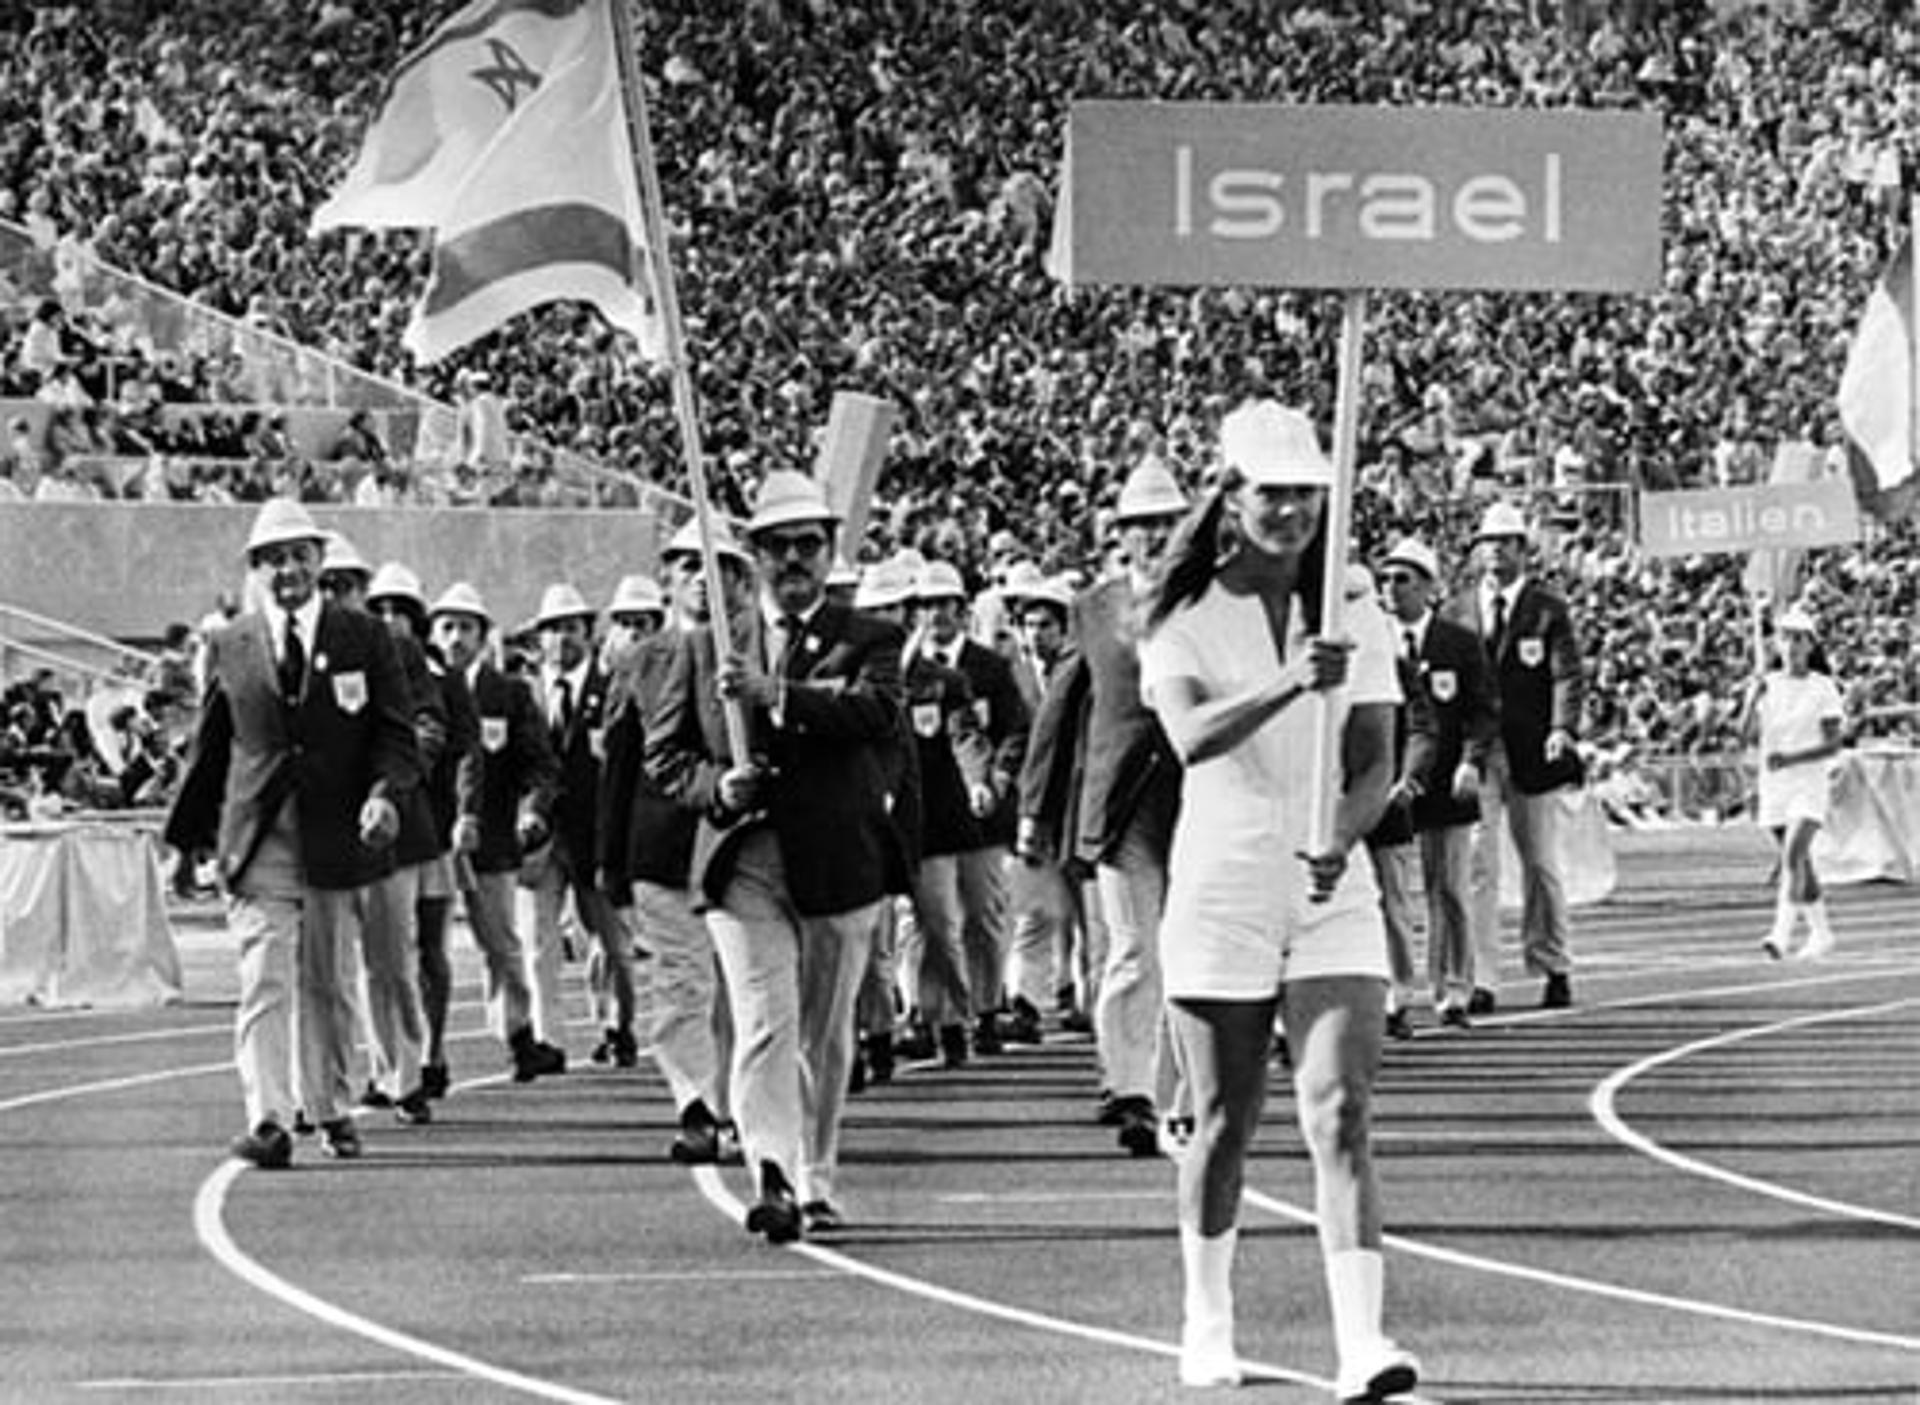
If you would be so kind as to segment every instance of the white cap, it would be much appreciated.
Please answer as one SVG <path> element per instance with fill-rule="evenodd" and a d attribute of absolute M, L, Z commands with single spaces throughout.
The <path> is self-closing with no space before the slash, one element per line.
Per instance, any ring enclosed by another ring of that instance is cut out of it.
<path fill-rule="evenodd" d="M 898 554 L 868 566 L 863 572 L 854 603 L 858 609 L 878 609 L 906 603 L 913 598 L 916 585 L 916 571 L 912 561 Z"/>
<path fill-rule="evenodd" d="M 418 575 L 398 562 L 385 562 L 374 573 L 367 592 L 369 599 L 394 598 L 411 601 L 424 610 L 428 607 Z"/>
<path fill-rule="evenodd" d="M 433 602 L 429 615 L 456 614 L 471 616 L 480 620 L 485 625 L 492 626 L 493 618 L 477 589 L 468 582 L 461 581 L 451 585 Z"/>
<path fill-rule="evenodd" d="M 1518 507 L 1506 501 L 1496 501 L 1487 508 L 1475 536 L 1476 541 L 1494 538 L 1528 538 L 1531 534 L 1524 515 Z"/>
<path fill-rule="evenodd" d="M 919 600 L 955 599 L 964 601 L 967 597 L 964 582 L 957 568 L 950 563 L 940 560 L 929 560 L 919 569 L 914 586 L 914 597 Z"/>
<path fill-rule="evenodd" d="M 1122 486 L 1115 506 L 1115 519 L 1120 522 L 1143 518 L 1176 516 L 1185 512 L 1189 505 L 1187 497 L 1172 473 L 1158 457 L 1148 456 L 1131 471 Z"/>
<path fill-rule="evenodd" d="M 538 611 L 530 625 L 536 629 L 551 623 L 570 618 L 594 618 L 597 612 L 588 604 L 579 590 L 571 584 L 559 583 L 548 586 L 543 593 Z"/>
<path fill-rule="evenodd" d="M 663 561 L 670 561 L 676 557 L 702 554 L 704 540 L 700 533 L 698 518 L 689 518 L 675 533 L 661 553 Z M 726 523 L 716 517 L 712 519 L 714 548 L 719 555 L 732 558 L 750 568 L 754 565 L 753 557 L 738 541 Z"/>
<path fill-rule="evenodd" d="M 1776 629 L 1781 632 L 1791 632 L 1817 635 L 1818 627 L 1811 615 L 1800 604 L 1791 605 L 1776 618 Z"/>
<path fill-rule="evenodd" d="M 244 549 L 247 555 L 266 547 L 295 541 L 308 540 L 324 546 L 329 535 L 316 525 L 306 508 L 296 500 L 284 498 L 272 498 L 263 503 L 256 517 Z"/>
<path fill-rule="evenodd" d="M 334 572 L 356 573 L 370 579 L 373 574 L 373 569 L 344 535 L 336 531 L 330 531 L 326 534 L 324 556 L 320 567 L 322 574 Z"/>
<path fill-rule="evenodd" d="M 790 524 L 812 522 L 826 525 L 836 523 L 838 518 L 828 505 L 823 489 L 812 477 L 799 471 L 783 469 L 769 472 L 760 486 L 747 530 L 749 537 L 766 530 Z"/>
<path fill-rule="evenodd" d="M 644 574 L 631 574 L 621 578 L 617 584 L 606 610 L 608 615 L 651 613 L 664 615 L 666 611 L 664 596 L 657 582 Z"/>
<path fill-rule="evenodd" d="M 1249 483 L 1265 486 L 1331 487 L 1335 479 L 1334 466 L 1321 447 L 1309 416 L 1267 398 L 1246 403 L 1228 414 L 1221 424 L 1220 443 L 1223 460 Z"/>
<path fill-rule="evenodd" d="M 1402 565 L 1410 567 L 1422 573 L 1429 581 L 1439 582 L 1440 570 L 1437 555 L 1432 548 L 1418 538 L 1404 537 L 1387 553 L 1381 564 L 1383 569 L 1389 566 Z"/>

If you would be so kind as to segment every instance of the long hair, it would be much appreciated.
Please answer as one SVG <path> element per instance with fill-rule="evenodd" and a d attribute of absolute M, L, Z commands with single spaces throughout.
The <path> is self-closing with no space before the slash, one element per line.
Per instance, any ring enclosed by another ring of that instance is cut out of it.
<path fill-rule="evenodd" d="M 1225 469 L 1216 483 L 1176 528 L 1155 569 L 1145 611 L 1145 633 L 1151 634 L 1175 612 L 1201 598 L 1224 566 L 1242 546 L 1238 543 L 1237 529 L 1227 512 L 1227 500 L 1244 481 L 1236 469 Z M 1327 519 L 1324 506 L 1314 534 L 1302 555 L 1294 589 L 1308 635 L 1318 633 L 1321 616 L 1321 586 L 1327 555 Z"/>

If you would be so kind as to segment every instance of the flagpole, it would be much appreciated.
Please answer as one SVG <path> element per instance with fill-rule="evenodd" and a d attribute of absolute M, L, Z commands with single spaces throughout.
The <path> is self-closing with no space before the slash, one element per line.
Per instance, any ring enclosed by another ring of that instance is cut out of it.
<path fill-rule="evenodd" d="M 1335 639 L 1342 636 L 1360 406 L 1363 348 L 1368 302 L 1365 288 L 1350 291 L 1346 296 L 1339 354 L 1333 453 L 1335 476 L 1325 510 L 1325 556 L 1321 601 L 1320 636 Z M 1346 690 L 1315 691 L 1310 695 L 1315 709 L 1309 851 L 1313 856 L 1327 853 L 1333 848 L 1341 766 L 1337 705 Z"/>
<path fill-rule="evenodd" d="M 637 46 L 629 0 L 607 0 L 612 12 L 615 49 L 631 152 L 640 187 L 645 250 L 653 271 L 653 293 L 659 299 L 665 353 L 696 520 L 702 543 L 701 564 L 717 661 L 732 657 L 732 640 L 713 524 L 714 515 L 706 471 L 696 402 L 664 224 L 664 214 L 645 99 L 637 67 Z M 750 757 L 750 737 L 744 705 L 735 697 L 722 702 L 732 760 L 743 765 Z"/>

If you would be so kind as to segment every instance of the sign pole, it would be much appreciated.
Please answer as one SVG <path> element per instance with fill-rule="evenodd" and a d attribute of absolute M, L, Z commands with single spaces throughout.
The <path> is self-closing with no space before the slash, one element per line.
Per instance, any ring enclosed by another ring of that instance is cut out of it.
<path fill-rule="evenodd" d="M 1339 350 L 1333 453 L 1335 476 L 1325 507 L 1324 522 L 1326 548 L 1321 592 L 1320 636 L 1335 639 L 1342 637 L 1356 465 L 1364 339 L 1368 307 L 1368 291 L 1361 287 L 1346 294 Z M 1316 855 L 1332 852 L 1342 767 L 1340 729 L 1337 724 L 1346 688 L 1330 691 L 1314 690 L 1310 695 L 1314 709 L 1314 745 L 1310 807 L 1309 852 Z"/>
<path fill-rule="evenodd" d="M 629 0 L 608 0 L 612 10 L 616 52 L 632 155 L 640 188 L 646 257 L 652 261 L 654 294 L 659 300 L 667 362 L 682 445 L 702 548 L 702 574 L 709 606 L 709 619 L 717 659 L 723 662 L 733 654 L 720 566 L 713 528 L 714 519 L 693 385 L 667 242 L 662 201 L 645 101 L 636 67 L 637 47 Z M 723 712 L 733 762 L 744 765 L 750 754 L 750 736 L 744 707 L 738 699 L 724 699 Z"/>

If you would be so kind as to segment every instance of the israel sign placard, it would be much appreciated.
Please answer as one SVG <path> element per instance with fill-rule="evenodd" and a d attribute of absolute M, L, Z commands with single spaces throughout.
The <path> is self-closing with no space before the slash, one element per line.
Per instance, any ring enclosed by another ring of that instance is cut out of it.
<path fill-rule="evenodd" d="M 1618 292 L 1654 289 L 1661 275 L 1662 119 L 1657 113 L 1086 101 L 1071 107 L 1055 272 L 1075 283 L 1138 285 L 1245 285 L 1320 288 L 1492 289 Z"/>
<path fill-rule="evenodd" d="M 1648 557 L 1669 557 L 1778 548 L 1806 548 L 1858 541 L 1862 532 L 1852 483 L 1841 477 L 1815 481 L 1703 490 L 1642 493 L 1640 500 L 1640 545 Z"/>

